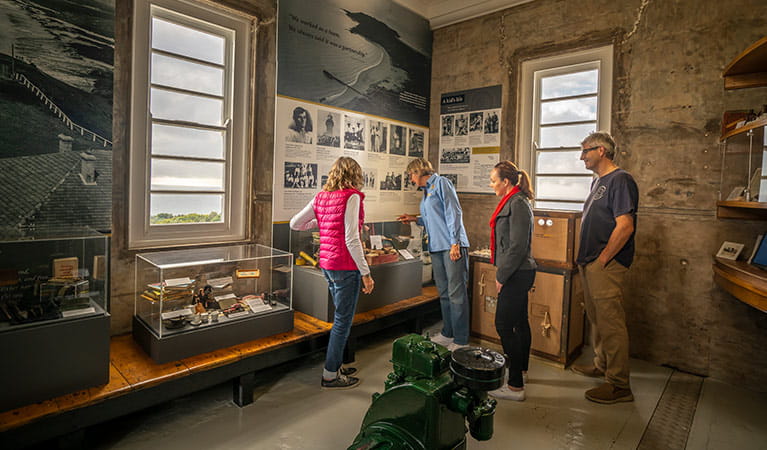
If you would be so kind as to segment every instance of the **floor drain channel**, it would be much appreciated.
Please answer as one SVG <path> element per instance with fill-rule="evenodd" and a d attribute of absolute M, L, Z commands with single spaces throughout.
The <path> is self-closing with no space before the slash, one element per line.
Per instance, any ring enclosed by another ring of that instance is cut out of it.
<path fill-rule="evenodd" d="M 656 449 L 681 450 L 685 449 L 703 382 L 702 377 L 675 371 L 671 376 L 636 450 L 652 450 Z"/>

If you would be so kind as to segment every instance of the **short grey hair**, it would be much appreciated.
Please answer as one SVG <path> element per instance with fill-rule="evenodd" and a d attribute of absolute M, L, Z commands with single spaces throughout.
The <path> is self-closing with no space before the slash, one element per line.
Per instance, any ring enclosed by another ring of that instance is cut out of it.
<path fill-rule="evenodd" d="M 607 131 L 597 131 L 590 134 L 581 142 L 581 146 L 585 148 L 593 146 L 602 146 L 605 150 L 605 154 L 609 160 L 613 160 L 615 156 L 616 146 L 614 139 Z"/>

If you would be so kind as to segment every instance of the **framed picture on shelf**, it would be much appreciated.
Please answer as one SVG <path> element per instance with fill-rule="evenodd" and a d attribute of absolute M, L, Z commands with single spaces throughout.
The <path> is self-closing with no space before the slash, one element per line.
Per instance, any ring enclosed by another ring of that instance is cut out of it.
<path fill-rule="evenodd" d="M 745 187 L 746 186 L 736 186 L 730 193 L 726 199 L 728 201 L 742 201 L 743 199 L 743 194 Z"/>
<path fill-rule="evenodd" d="M 745 245 L 743 244 L 725 241 L 720 248 L 716 256 L 720 258 L 731 260 L 736 260 Z"/>

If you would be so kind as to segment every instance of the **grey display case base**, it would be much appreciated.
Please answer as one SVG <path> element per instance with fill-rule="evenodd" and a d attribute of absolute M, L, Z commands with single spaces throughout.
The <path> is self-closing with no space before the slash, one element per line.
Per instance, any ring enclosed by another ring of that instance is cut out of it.
<path fill-rule="evenodd" d="M 250 317 L 211 327 L 206 327 L 159 338 L 146 323 L 137 316 L 133 316 L 133 337 L 149 356 L 156 362 L 161 364 L 174 361 L 276 334 L 291 331 L 293 327 L 293 319 L 294 313 L 292 309 L 286 309 L 267 314 Z"/>
<path fill-rule="evenodd" d="M 391 263 L 371 266 L 371 274 L 375 282 L 375 287 L 373 293 L 369 295 L 361 293 L 357 305 L 356 313 L 365 312 L 409 298 L 421 295 L 422 283 L 422 263 L 419 258 Z M 327 283 L 320 269 L 312 267 L 295 266 L 293 274 L 293 306 L 296 310 L 327 322 L 333 322 L 334 305 L 328 289 Z"/>
<path fill-rule="evenodd" d="M 0 371 L 0 386 L 4 387 L 0 400 L 0 411 L 8 410 L 100 385 L 109 383 L 109 340 L 110 317 L 107 313 L 96 316 L 79 318 L 61 322 L 5 331 L 0 333 L 0 353 L 4 362 Z"/>

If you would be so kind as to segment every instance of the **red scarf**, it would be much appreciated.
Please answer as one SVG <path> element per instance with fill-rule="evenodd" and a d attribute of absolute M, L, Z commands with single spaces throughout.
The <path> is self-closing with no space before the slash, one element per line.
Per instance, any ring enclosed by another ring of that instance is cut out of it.
<path fill-rule="evenodd" d="M 520 191 L 519 186 L 514 186 L 511 191 L 504 196 L 500 201 L 497 206 L 489 222 L 491 230 L 490 240 L 491 260 L 491 264 L 495 264 L 495 234 L 496 220 L 498 215 L 508 201 L 512 196 Z"/>

